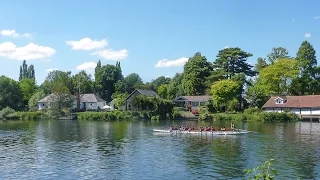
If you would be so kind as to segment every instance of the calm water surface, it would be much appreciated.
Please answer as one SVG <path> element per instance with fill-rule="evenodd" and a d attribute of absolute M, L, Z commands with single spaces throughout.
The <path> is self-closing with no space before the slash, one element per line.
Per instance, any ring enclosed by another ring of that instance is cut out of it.
<path fill-rule="evenodd" d="M 224 126 L 229 127 L 229 122 L 204 123 L 180 121 L 167 121 L 158 123 L 150 122 L 95 122 L 44 120 L 42 121 L 0 121 L 0 179 L 161 179 L 246 179 L 247 177 L 242 171 L 247 168 L 252 168 L 272 158 L 276 160 L 274 166 L 279 172 L 279 179 L 320 179 L 320 123 L 280 123 L 276 124 L 260 123 L 236 123 L 237 127 L 257 132 L 238 136 L 220 136 L 210 137 L 195 135 L 172 135 L 156 134 L 152 132 L 153 128 L 166 128 L 170 125 L 188 123 L 197 126 L 204 125 L 220 127 Z"/>

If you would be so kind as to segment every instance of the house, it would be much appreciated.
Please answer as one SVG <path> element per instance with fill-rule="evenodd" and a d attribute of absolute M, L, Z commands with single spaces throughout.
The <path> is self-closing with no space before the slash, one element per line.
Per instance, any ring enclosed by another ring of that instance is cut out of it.
<path fill-rule="evenodd" d="M 38 101 L 39 109 L 40 110 L 47 108 L 51 108 L 50 107 L 55 101 L 58 97 L 56 94 L 51 94 Z M 76 96 L 70 95 L 65 94 L 66 98 L 66 102 L 67 101 L 71 100 L 68 98 L 72 98 L 71 99 L 72 106 L 71 109 L 76 109 L 77 106 L 76 101 Z M 68 96 L 70 97 L 67 97 Z"/>
<path fill-rule="evenodd" d="M 114 99 L 110 102 L 109 103 L 110 109 L 113 110 L 115 109 L 115 100 L 117 99 Z"/>
<path fill-rule="evenodd" d="M 89 110 L 87 109 L 93 110 L 97 110 L 99 107 L 100 109 L 106 105 L 106 101 L 102 99 L 98 96 L 94 94 L 81 94 L 80 97 L 80 109 L 82 109 Z"/>
<path fill-rule="evenodd" d="M 201 96 L 179 96 L 172 101 L 176 104 L 176 106 L 184 107 L 188 109 L 190 111 L 195 114 L 198 106 L 204 105 L 204 103 L 210 101 L 208 100 L 212 100 L 212 96 L 208 96 L 205 95 Z"/>
<path fill-rule="evenodd" d="M 97 110 L 99 106 L 100 109 L 101 108 L 106 105 L 106 101 L 105 101 L 98 96 L 94 94 L 81 94 L 80 97 L 80 109 L 85 110 L 91 109 L 93 110 Z M 54 102 L 57 97 L 56 95 L 52 94 L 51 94 L 47 96 L 39 101 L 38 100 L 39 106 L 39 110 L 41 110 L 45 108 L 50 108 L 50 104 Z M 72 98 L 72 105 L 71 109 L 76 109 L 77 107 L 77 97 L 73 95 L 71 95 L 70 98 Z M 69 100 L 67 97 L 67 101 Z"/>
<path fill-rule="evenodd" d="M 320 95 L 308 95 L 304 96 L 276 96 L 270 97 L 270 98 L 262 107 L 263 110 L 267 112 L 282 112 L 289 111 L 299 115 L 320 115 Z"/>
<path fill-rule="evenodd" d="M 133 91 L 125 100 L 125 109 L 126 111 L 131 110 L 135 110 L 138 108 L 134 107 L 133 102 L 134 97 L 138 96 L 136 95 L 141 95 L 152 96 L 159 97 L 159 95 L 155 92 L 152 90 L 147 90 L 137 89 Z"/>

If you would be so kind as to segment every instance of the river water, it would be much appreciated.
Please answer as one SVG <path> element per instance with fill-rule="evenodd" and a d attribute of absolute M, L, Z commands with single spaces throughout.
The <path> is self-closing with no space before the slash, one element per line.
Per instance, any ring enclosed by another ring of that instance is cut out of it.
<path fill-rule="evenodd" d="M 187 124 L 197 126 L 213 125 L 218 128 L 225 126 L 229 128 L 231 122 L 200 123 L 192 121 L 134 122 L 104 122 L 43 120 L 41 121 L 0 121 L 0 179 L 143 179 L 245 179 L 249 177 L 242 171 L 247 168 L 253 168 L 272 158 L 276 160 L 272 167 L 278 170 L 277 179 L 320 179 L 320 123 L 235 123 L 237 127 L 255 132 L 246 134 L 233 136 L 213 136 L 156 134 L 152 132 L 153 127 L 164 129 L 171 125 Z"/>

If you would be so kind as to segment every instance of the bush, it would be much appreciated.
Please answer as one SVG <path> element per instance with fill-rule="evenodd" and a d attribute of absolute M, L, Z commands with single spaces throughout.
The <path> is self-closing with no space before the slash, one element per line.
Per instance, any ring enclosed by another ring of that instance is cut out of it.
<path fill-rule="evenodd" d="M 9 115 L 15 113 L 15 110 L 9 107 L 5 107 L 7 108 L 3 108 L 0 112 L 0 119 L 5 119 L 9 117 L 11 116 Z"/>

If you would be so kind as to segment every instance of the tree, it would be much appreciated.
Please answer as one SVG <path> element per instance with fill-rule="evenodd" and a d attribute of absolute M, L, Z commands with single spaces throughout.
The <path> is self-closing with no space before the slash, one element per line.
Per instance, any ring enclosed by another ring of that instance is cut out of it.
<path fill-rule="evenodd" d="M 39 103 L 37 103 L 47 95 L 42 91 L 44 90 L 40 90 L 38 91 L 32 95 L 28 102 L 28 106 L 30 111 L 37 111 L 39 108 Z"/>
<path fill-rule="evenodd" d="M 167 93 L 168 97 L 167 98 L 171 100 L 177 97 L 177 96 L 181 96 L 184 95 L 184 91 L 182 85 L 183 73 L 176 73 L 174 77 L 173 77 L 168 85 L 167 89 Z"/>
<path fill-rule="evenodd" d="M 254 68 L 254 71 L 259 72 L 264 68 L 268 66 L 268 64 L 264 58 L 259 57 L 257 60 L 257 62 Z"/>
<path fill-rule="evenodd" d="M 272 64 L 278 60 L 280 59 L 284 59 L 289 58 L 288 54 L 288 50 L 286 48 L 280 47 L 275 47 L 271 49 L 273 50 L 272 51 L 271 53 L 267 55 L 267 58 L 270 64 Z"/>
<path fill-rule="evenodd" d="M 24 60 L 22 66 L 20 66 L 20 68 L 19 81 L 23 79 L 28 79 L 28 78 L 36 80 L 35 79 L 35 72 L 34 67 L 35 66 L 31 65 L 28 67 L 27 63 L 26 65 L 26 60 Z"/>
<path fill-rule="evenodd" d="M 201 95 L 205 94 L 206 87 L 205 78 L 209 76 L 211 71 L 212 71 L 212 66 L 207 60 L 205 56 L 202 56 L 200 52 L 197 52 L 193 57 L 189 58 L 189 59 L 184 66 L 184 70 L 182 82 L 182 86 L 186 95 Z"/>
<path fill-rule="evenodd" d="M 302 95 L 318 93 L 319 91 L 320 83 L 317 75 L 319 71 L 318 70 L 317 65 L 316 54 L 315 50 L 311 44 L 307 41 L 303 41 L 297 53 L 297 55 L 296 59 L 298 63 L 299 69 L 300 70 L 299 75 L 295 80 L 294 78 L 293 87 L 291 90 L 293 94 Z"/>
<path fill-rule="evenodd" d="M 169 77 L 161 76 L 151 82 L 153 84 L 153 88 L 156 90 L 162 85 L 169 84 L 171 80 L 171 78 Z"/>
<path fill-rule="evenodd" d="M 44 82 L 42 83 L 40 88 L 44 91 L 45 94 L 49 94 L 54 93 L 54 89 L 57 85 L 58 83 L 61 87 L 61 83 L 62 84 L 67 88 L 69 92 L 73 94 L 74 92 L 74 86 L 72 82 L 71 73 L 70 71 L 66 72 L 57 70 L 49 72 Z"/>
<path fill-rule="evenodd" d="M 126 81 L 122 79 L 123 80 L 118 80 L 115 84 L 115 92 L 116 94 L 129 93 L 128 86 L 127 82 Z"/>
<path fill-rule="evenodd" d="M 137 73 L 132 73 L 130 74 L 124 78 L 124 81 L 127 83 L 128 87 L 128 91 L 129 95 L 132 91 L 134 91 L 136 87 L 143 84 L 142 79 L 140 77 Z"/>
<path fill-rule="evenodd" d="M 97 70 L 96 74 L 96 79 L 95 79 L 97 91 L 101 98 L 107 101 L 111 101 L 111 97 L 112 95 L 115 91 L 115 83 L 119 80 L 119 68 L 113 65 L 108 64 L 104 66 L 103 66 Z"/>
<path fill-rule="evenodd" d="M 253 66 L 252 66 L 246 62 L 248 58 L 252 56 L 252 54 L 244 51 L 237 47 L 235 48 L 226 48 L 222 50 L 219 51 L 216 61 L 214 63 L 214 67 L 217 69 L 223 69 L 227 78 L 227 79 L 231 79 L 235 74 L 239 73 L 243 73 L 247 76 L 251 77 L 256 75 L 256 72 L 252 70 Z"/>
<path fill-rule="evenodd" d="M 246 97 L 251 107 L 256 107 L 261 108 L 265 102 L 266 102 L 269 97 L 267 94 L 266 89 L 268 88 L 263 85 L 258 83 L 260 81 L 255 81 L 252 86 L 248 87 L 246 94 Z"/>
<path fill-rule="evenodd" d="M 159 86 L 157 91 L 159 96 L 164 99 L 168 99 L 168 84 L 163 84 Z"/>
<path fill-rule="evenodd" d="M 16 110 L 19 110 L 22 100 L 22 96 L 18 82 L 5 76 L 0 76 L 0 109 L 2 109 L 8 106 L 9 107 Z"/>
<path fill-rule="evenodd" d="M 282 95 L 287 93 L 291 85 L 293 79 L 297 77 L 299 71 L 298 68 L 298 64 L 296 60 L 294 59 L 280 59 L 278 60 L 272 64 L 261 70 L 259 76 L 259 83 L 265 87 L 269 95 L 271 94 L 276 95 Z"/>
<path fill-rule="evenodd" d="M 112 95 L 112 99 L 114 99 L 115 108 L 124 110 L 125 108 L 125 100 L 128 96 L 130 94 L 126 93 L 115 93 Z"/>
<path fill-rule="evenodd" d="M 101 61 L 99 60 L 96 66 L 95 71 L 95 79 L 97 79 L 97 73 L 99 69 L 100 71 L 101 65 Z"/>
<path fill-rule="evenodd" d="M 28 104 L 29 100 L 36 91 L 37 87 L 36 86 L 35 80 L 33 79 L 24 79 L 20 80 L 19 84 L 20 88 L 23 98 L 22 104 L 23 108 L 27 108 L 26 107 Z"/>
<path fill-rule="evenodd" d="M 78 92 L 80 87 L 80 93 L 92 93 L 94 92 L 93 87 L 93 82 L 90 74 L 88 74 L 83 70 L 81 71 L 73 76 L 72 75 L 73 92 Z"/>
<path fill-rule="evenodd" d="M 211 88 L 213 100 L 216 106 L 220 108 L 225 107 L 225 111 L 230 110 L 235 110 L 233 109 L 228 108 L 228 105 L 234 101 L 235 101 L 239 90 L 239 84 L 229 79 L 225 79 L 227 80 L 222 80 L 215 83 L 211 86 Z"/>

